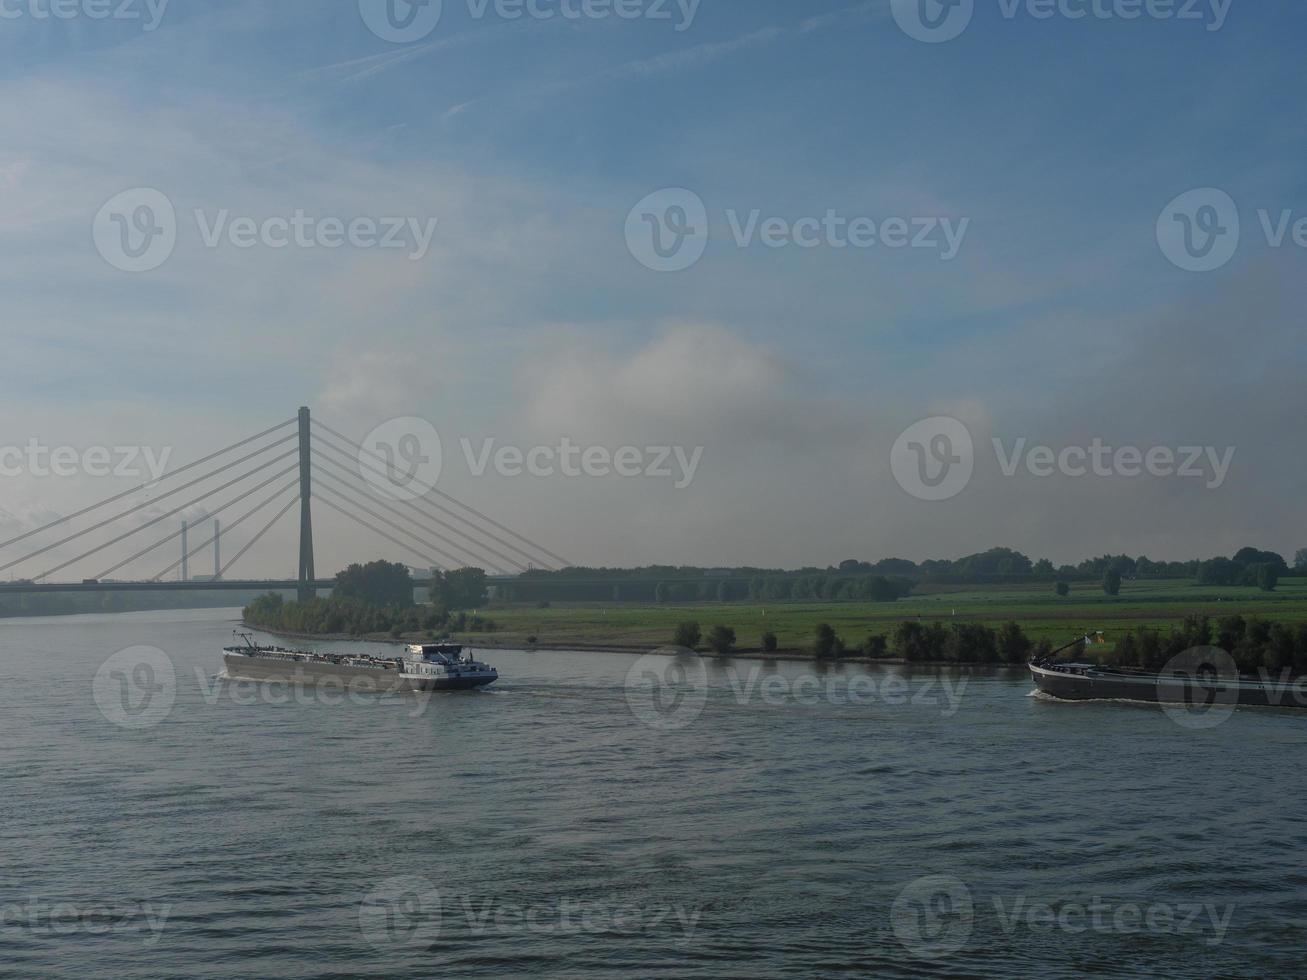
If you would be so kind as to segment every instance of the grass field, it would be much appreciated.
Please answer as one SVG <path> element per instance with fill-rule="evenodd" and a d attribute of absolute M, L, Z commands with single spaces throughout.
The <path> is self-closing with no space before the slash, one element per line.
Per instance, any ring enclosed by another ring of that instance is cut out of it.
<path fill-rule="evenodd" d="M 1285 622 L 1307 622 L 1307 579 L 1284 579 L 1275 593 L 1263 593 L 1255 588 L 1199 586 L 1185 581 L 1124 583 L 1119 597 L 1107 597 L 1098 586 L 1079 585 L 1065 598 L 1056 597 L 1050 585 L 939 588 L 892 603 L 802 602 L 657 605 L 628 603 L 556 604 L 543 609 L 530 604 L 491 604 L 479 611 L 499 625 L 493 634 L 464 634 L 458 638 L 479 645 L 520 646 L 532 635 L 542 644 L 650 648 L 670 643 L 677 623 L 696 620 L 706 633 L 715 624 L 735 628 L 741 649 L 758 648 L 763 631 L 775 632 L 783 651 L 809 647 L 817 624 L 830 623 L 849 646 L 859 646 L 869 634 L 888 633 L 903 619 L 978 622 L 994 627 L 1015 619 L 1033 640 L 1049 639 L 1057 646 L 1091 630 L 1102 630 L 1110 643 L 1142 624 L 1165 631 L 1190 614 L 1204 614 L 1214 618 L 1238 614 Z"/>

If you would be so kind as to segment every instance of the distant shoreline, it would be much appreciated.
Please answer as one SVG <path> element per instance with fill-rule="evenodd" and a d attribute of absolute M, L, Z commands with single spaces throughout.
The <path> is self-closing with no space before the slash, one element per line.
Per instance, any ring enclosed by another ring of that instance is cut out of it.
<path fill-rule="evenodd" d="M 702 659 L 767 661 L 774 660 L 803 663 L 877 665 L 891 666 L 976 668 L 1024 671 L 1028 665 L 1003 662 L 959 663 L 949 661 L 911 661 L 895 657 L 872 658 L 860 655 L 847 655 L 836 658 L 817 658 L 812 652 L 799 649 L 786 649 L 769 652 L 747 649 L 722 655 L 711 651 L 694 651 Z M 477 640 L 450 640 L 466 648 L 480 651 L 511 650 L 551 652 L 614 653 L 638 656 L 659 652 L 663 648 L 639 644 L 544 643 L 526 644 L 488 642 Z M 357 636 L 345 634 L 318 634 L 276 630 L 243 622 L 241 627 L 283 639 L 308 641 L 381 643 L 398 646 L 431 641 L 419 637 L 397 639 L 388 635 L 376 634 Z"/>

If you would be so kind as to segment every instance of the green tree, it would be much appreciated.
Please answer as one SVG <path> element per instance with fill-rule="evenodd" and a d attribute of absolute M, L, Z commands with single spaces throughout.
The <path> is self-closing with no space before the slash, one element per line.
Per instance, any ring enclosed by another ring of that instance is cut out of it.
<path fill-rule="evenodd" d="M 765 652 L 775 652 L 778 648 L 778 639 L 775 633 L 769 631 L 762 634 L 761 641 L 761 649 Z"/>
<path fill-rule="evenodd" d="M 863 653 L 870 658 L 880 658 L 886 655 L 888 648 L 888 644 L 887 637 L 882 634 L 876 634 L 868 637 L 863 646 Z"/>
<path fill-rule="evenodd" d="M 732 628 L 718 625 L 713 627 L 710 632 L 708 642 L 711 649 L 718 654 L 723 655 L 730 653 L 736 642 L 736 631 Z"/>
<path fill-rule="evenodd" d="M 408 607 L 414 605 L 412 576 L 406 565 L 384 561 L 374 561 L 366 565 L 352 564 L 343 572 L 337 574 L 332 598 L 354 599 L 366 605 L 377 607 L 391 606 Z"/>
<path fill-rule="evenodd" d="M 814 653 L 818 658 L 837 657 L 843 654 L 844 646 L 831 625 L 823 623 L 816 628 L 816 639 L 814 645 Z"/>
<path fill-rule="evenodd" d="M 1009 621 L 1000 628 L 998 632 L 997 645 L 998 651 L 1004 662 L 1018 664 L 1028 662 L 1033 646 L 1032 642 L 1025 634 L 1019 624 L 1014 621 Z"/>
<path fill-rule="evenodd" d="M 1257 587 L 1264 592 L 1272 592 L 1276 590 L 1279 580 L 1279 570 L 1276 565 L 1268 563 L 1257 565 L 1256 576 Z"/>
<path fill-rule="evenodd" d="M 701 638 L 701 630 L 698 622 L 686 621 L 678 625 L 675 632 L 673 641 L 675 645 L 692 649 L 697 648 Z"/>
<path fill-rule="evenodd" d="M 487 575 L 484 570 L 477 568 L 464 568 L 447 571 L 439 575 L 439 582 L 435 584 L 435 593 L 440 604 L 445 608 L 451 610 L 473 609 L 485 605 L 488 596 Z"/>
<path fill-rule="evenodd" d="M 1307 573 L 1307 548 L 1297 550 L 1295 557 L 1295 571 L 1302 573 Z"/>
<path fill-rule="evenodd" d="M 1102 586 L 1105 593 L 1110 596 L 1118 596 L 1120 593 L 1122 581 L 1120 572 L 1114 568 L 1109 568 L 1103 577 Z"/>
<path fill-rule="evenodd" d="M 1058 596 L 1065 597 L 1069 595 L 1070 591 L 1070 585 L 1065 581 L 1059 581 L 1056 586 L 1056 591 Z"/>

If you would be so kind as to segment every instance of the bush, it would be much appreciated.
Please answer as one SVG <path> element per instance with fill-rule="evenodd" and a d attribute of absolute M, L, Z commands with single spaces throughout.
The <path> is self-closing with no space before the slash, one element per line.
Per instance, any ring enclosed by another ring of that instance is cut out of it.
<path fill-rule="evenodd" d="M 709 635 L 709 647 L 718 654 L 724 655 L 730 653 L 736 642 L 736 633 L 734 629 L 723 626 L 714 626 Z"/>
<path fill-rule="evenodd" d="M 1003 625 L 998 632 L 997 645 L 999 654 L 1005 662 L 1015 664 L 1027 663 L 1030 659 L 1033 645 L 1018 623 L 1011 621 Z"/>
<path fill-rule="evenodd" d="M 1276 566 L 1268 563 L 1257 565 L 1256 576 L 1256 582 L 1259 589 L 1264 592 L 1272 592 L 1277 589 L 1279 578 L 1279 572 Z"/>
<path fill-rule="evenodd" d="M 528 646 L 533 646 L 537 645 L 538 641 L 538 637 L 534 635 L 530 635 L 526 637 L 526 642 Z"/>
<path fill-rule="evenodd" d="M 820 624 L 816 629 L 816 640 L 814 644 L 814 653 L 818 658 L 839 657 L 844 653 L 844 645 L 833 629 L 829 624 Z"/>
<path fill-rule="evenodd" d="M 701 638 L 701 631 L 698 623 L 690 621 L 679 624 L 675 632 L 673 641 L 675 645 L 693 649 L 697 648 Z"/>
<path fill-rule="evenodd" d="M 761 638 L 761 649 L 765 652 L 775 652 L 778 648 L 778 637 L 772 632 L 768 631 L 763 634 Z"/>
<path fill-rule="evenodd" d="M 1070 584 L 1064 581 L 1059 581 L 1056 585 L 1056 592 L 1058 596 L 1065 597 L 1069 595 L 1070 591 Z"/>
<path fill-rule="evenodd" d="M 880 658 L 886 656 L 888 649 L 888 641 L 886 636 L 882 634 L 878 634 L 868 637 L 863 646 L 863 651 L 865 655 L 871 658 Z"/>
<path fill-rule="evenodd" d="M 1121 589 L 1122 580 L 1120 572 L 1113 568 L 1107 571 L 1103 578 L 1103 589 L 1106 594 L 1110 596 L 1118 596 Z"/>

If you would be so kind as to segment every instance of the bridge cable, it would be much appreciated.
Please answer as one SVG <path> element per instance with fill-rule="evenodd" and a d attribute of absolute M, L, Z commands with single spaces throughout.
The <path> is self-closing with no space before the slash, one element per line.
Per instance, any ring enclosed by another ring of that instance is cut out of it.
<path fill-rule="evenodd" d="M 220 533 L 216 533 L 207 540 L 154 576 L 148 581 L 158 581 L 189 559 L 208 547 L 222 534 L 230 533 L 252 516 L 272 503 L 285 493 L 298 487 L 299 483 L 298 478 L 286 486 L 280 489 L 240 517 L 222 528 Z M 256 492 L 251 490 L 207 515 L 210 518 L 215 517 L 224 510 Z"/>
<path fill-rule="evenodd" d="M 138 504 L 122 512 L 12 561 L 0 567 L 0 573 L 28 561 L 70 542 L 101 529 L 119 520 L 169 497 L 205 482 L 233 467 L 297 437 L 293 434 L 285 438 L 270 444 L 245 456 L 226 464 L 198 478 L 154 498 Z M 260 469 L 299 453 L 296 448 L 281 456 L 260 465 Z"/>
<path fill-rule="evenodd" d="M 275 432 L 285 426 L 296 422 L 296 419 L 290 419 L 271 428 L 163 475 L 153 482 L 144 484 L 101 501 L 74 513 L 60 518 L 39 528 L 29 531 L 7 541 L 0 543 L 2 549 L 96 510 L 154 486 L 159 483 L 192 469 Z"/>
<path fill-rule="evenodd" d="M 571 565 L 567 560 L 557 555 L 523 535 L 503 525 L 472 507 L 437 488 L 432 487 L 430 492 L 466 510 L 497 529 L 524 542 L 536 551 L 565 567 Z M 314 418 L 312 423 L 360 453 L 365 453 L 385 466 L 387 460 Z M 495 537 L 498 542 L 519 552 L 532 561 L 538 560 L 520 547 Z M 432 502 L 427 501 L 443 512 L 474 527 L 471 521 Z M 477 528 L 482 533 L 494 537 L 483 529 Z"/>
<path fill-rule="evenodd" d="M 470 541 L 477 547 L 524 571 L 528 569 L 521 562 L 497 550 L 471 534 L 418 507 L 414 500 L 401 501 L 427 521 L 433 522 L 452 533 Z M 422 502 L 467 525 L 477 534 L 494 541 L 524 556 L 529 563 L 539 563 L 539 559 L 517 546 L 474 524 L 467 519 L 433 502 L 418 498 Z M 357 455 L 339 447 L 319 435 L 318 442 L 340 455 L 385 479 L 389 479 L 384 472 L 362 460 Z M 319 457 L 331 463 L 357 479 L 362 479 L 370 494 L 376 491 L 361 475 L 331 458 L 319 453 Z"/>
<path fill-rule="evenodd" d="M 530 563 L 543 565 L 548 569 L 553 570 L 551 564 L 510 541 L 505 540 L 492 532 L 478 526 L 467 518 L 452 511 L 433 501 L 417 498 L 427 505 L 466 525 L 478 534 L 522 555 Z M 452 532 L 464 537 L 519 568 L 523 568 L 520 561 L 511 558 L 485 544 L 467 533 L 418 508 L 413 501 L 404 501 L 407 505 L 421 513 L 427 520 L 434 521 Z M 369 464 L 358 456 L 338 447 L 320 436 L 318 442 L 349 460 L 385 479 L 389 479 L 383 471 Z M 543 549 L 538 549 L 546 554 L 551 554 Z"/>
<path fill-rule="evenodd" d="M 414 539 L 437 554 L 442 556 L 446 564 L 456 567 L 467 564 L 467 560 L 458 558 L 446 551 L 442 547 L 422 538 L 411 529 L 402 526 L 377 513 L 358 500 L 346 495 L 340 488 L 324 483 L 321 488 L 340 498 L 364 513 L 382 522 L 401 533 L 412 535 Z M 324 474 L 318 474 L 324 478 L 328 478 L 335 482 L 335 478 Z M 479 564 L 479 559 L 472 557 L 472 564 Z M 418 529 L 425 532 L 425 527 Z"/>
<path fill-rule="evenodd" d="M 408 501 L 399 501 L 415 511 L 422 520 L 409 517 L 393 507 L 381 501 L 372 500 L 373 503 L 417 525 L 440 541 L 467 554 L 472 554 L 474 563 L 484 562 L 484 558 L 478 556 L 482 553 L 487 553 L 523 571 L 528 569 L 520 561 L 493 548 L 439 519 L 429 515 Z M 472 542 L 478 551 L 475 553 L 465 545 L 454 542 L 425 526 L 421 521 L 431 521 L 443 528 Z M 358 474 L 321 453 L 311 450 L 318 458 L 352 477 L 366 484 Z M 320 471 L 323 476 L 338 479 L 329 473 Z"/>
<path fill-rule="evenodd" d="M 243 548 L 220 569 L 218 574 L 220 579 L 224 577 L 229 569 L 255 545 L 262 537 L 268 533 L 278 520 L 299 503 L 299 497 L 298 493 L 289 500 L 282 510 L 275 515 Z"/>
<path fill-rule="evenodd" d="M 351 514 L 324 498 L 317 498 L 321 503 L 396 544 L 414 554 L 419 556 L 433 568 L 440 564 L 429 557 L 419 552 L 410 545 L 382 531 L 363 519 Z"/>
<path fill-rule="evenodd" d="M 125 565 L 123 564 L 130 564 L 138 558 L 143 558 L 158 547 L 161 547 L 176 538 L 182 537 L 183 529 L 179 529 L 168 536 L 161 538 L 152 545 L 139 551 L 130 558 L 125 558 L 113 567 L 101 572 L 95 579 L 106 579 Z M 209 511 L 208 517 L 215 517 L 220 514 L 228 508 L 232 507 L 262 490 L 271 483 L 275 481 L 290 470 L 282 470 L 282 473 L 277 474 L 260 483 L 256 486 L 251 487 L 238 497 L 233 500 L 229 500 L 215 511 Z M 160 577 L 157 575 L 149 581 L 155 581 Z M 298 486 L 298 479 L 294 484 Z M 178 558 L 178 564 L 182 563 Z M 187 555 L 188 559 L 192 555 Z"/>
<path fill-rule="evenodd" d="M 262 464 L 250 471 L 212 490 L 208 491 L 186 504 L 151 520 L 77 557 L 61 564 L 37 577 L 37 580 L 46 578 L 63 569 L 126 539 L 175 515 L 198 503 L 243 481 L 292 455 L 298 455 L 298 450 L 292 450 L 290 453 Z M 298 462 L 271 477 L 259 487 L 265 486 L 297 469 Z"/>

